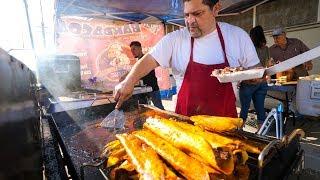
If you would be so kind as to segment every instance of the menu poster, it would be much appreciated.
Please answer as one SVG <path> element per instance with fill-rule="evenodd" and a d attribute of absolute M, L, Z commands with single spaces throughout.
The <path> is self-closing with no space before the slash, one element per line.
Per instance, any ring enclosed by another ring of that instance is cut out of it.
<path fill-rule="evenodd" d="M 62 17 L 57 21 L 56 28 L 56 46 L 59 53 L 76 55 L 80 58 L 81 72 L 81 80 L 83 88 L 95 89 L 105 91 L 113 90 L 115 85 L 119 83 L 119 79 L 130 70 L 137 60 L 132 56 L 130 49 L 130 42 L 135 41 L 141 42 L 144 53 L 148 52 L 164 35 L 164 28 L 163 24 L 130 24 L 120 21 L 113 21 L 102 19 L 71 17 Z M 169 73 L 167 69 L 157 68 L 156 73 L 160 89 L 169 89 L 170 87 Z"/>

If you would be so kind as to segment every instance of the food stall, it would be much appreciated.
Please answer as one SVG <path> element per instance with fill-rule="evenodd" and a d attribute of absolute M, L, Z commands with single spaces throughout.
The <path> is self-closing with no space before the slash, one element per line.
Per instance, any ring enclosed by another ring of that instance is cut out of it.
<path fill-rule="evenodd" d="M 135 140 L 148 124 L 149 118 L 160 119 L 168 123 L 184 122 L 186 126 L 198 127 L 190 118 L 166 111 L 139 104 L 129 100 L 123 109 L 125 114 L 125 124 L 123 128 L 103 128 L 100 123 L 114 108 L 114 103 L 100 104 L 96 106 L 88 106 L 79 108 L 54 111 L 46 115 L 51 132 L 57 139 L 57 143 L 61 150 L 56 152 L 57 156 L 62 154 L 70 176 L 75 179 L 114 179 L 143 177 L 144 168 L 139 169 L 139 158 L 149 161 L 148 157 L 144 157 L 138 146 L 136 152 L 131 147 L 135 145 L 130 143 L 136 142 L 142 146 L 152 147 L 149 151 L 156 152 L 161 158 L 162 165 L 169 168 L 176 177 L 191 178 L 196 172 L 190 167 L 185 169 L 185 165 L 189 162 L 181 160 L 181 164 L 175 164 L 183 155 L 169 159 L 170 155 L 161 153 L 161 148 L 147 140 L 140 142 Z M 248 143 L 257 148 L 257 152 L 250 152 L 239 148 L 241 153 L 235 156 L 231 163 L 233 168 L 227 170 L 214 166 L 214 162 L 205 162 L 205 165 L 196 163 L 199 171 L 203 168 L 214 175 L 212 178 L 220 177 L 227 178 L 231 175 L 238 180 L 242 175 L 247 179 L 281 179 L 286 178 L 300 169 L 303 157 L 303 151 L 298 143 L 305 133 L 298 129 L 281 139 L 277 139 L 244 132 L 238 128 L 227 131 L 218 132 L 219 137 L 229 138 L 243 144 Z M 101 2 L 95 1 L 81 1 L 81 3 L 71 3 L 64 7 L 62 2 L 57 4 L 58 9 L 57 13 L 66 16 L 76 15 L 79 9 L 86 12 L 87 16 L 97 18 L 108 18 L 114 21 L 121 20 L 131 23 L 124 32 L 125 26 L 118 31 L 110 31 L 110 27 L 102 27 L 104 35 L 115 32 L 124 37 L 126 32 L 133 32 L 131 27 L 139 18 L 140 25 L 144 23 L 145 15 L 150 19 L 160 19 L 165 22 L 179 25 L 182 19 L 181 12 L 182 5 L 176 1 L 164 1 L 161 5 L 154 2 L 157 10 L 145 8 L 141 10 L 139 3 L 111 3 L 107 6 Z M 76 33 L 85 33 L 89 38 L 96 31 L 95 38 L 99 36 L 99 25 L 89 26 L 85 23 L 76 22 L 64 19 L 61 26 L 65 31 L 60 33 L 61 37 L 67 32 Z M 107 47 L 98 57 L 96 63 L 100 66 L 110 54 L 109 49 L 119 50 L 119 46 Z M 173 142 L 168 142 L 167 146 L 178 152 L 187 153 L 190 149 L 178 146 Z M 185 160 L 191 157 L 201 161 L 206 155 L 194 153 L 186 155 Z M 117 144 L 116 149 L 121 155 L 112 157 L 113 143 Z M 84 76 L 89 69 L 89 64 L 82 65 Z M 137 159 L 138 163 L 124 164 L 129 159 Z M 62 51 L 69 48 L 62 43 L 63 39 L 59 39 Z M 236 168 L 240 165 L 247 170 L 244 174 Z M 183 144 L 189 144 L 188 138 L 178 141 Z M 174 125 L 166 130 L 177 133 Z M 97 74 L 98 79 L 106 76 Z M 166 136 L 162 134 L 156 134 L 162 138 Z M 133 11 L 128 14 L 122 10 Z M 126 61 L 120 59 L 120 64 Z M 112 162 L 116 159 L 121 159 L 120 161 Z M 140 134 L 140 141 L 144 136 Z M 136 153 L 142 154 L 138 158 Z M 227 155 L 230 159 L 233 155 Z M 105 59 L 101 56 L 107 55 Z M 209 148 L 208 153 L 213 150 Z M 217 141 L 212 143 L 221 143 Z M 117 137 L 119 141 L 115 141 Z"/>
<path fill-rule="evenodd" d="M 245 132 L 241 130 L 242 122 L 238 119 L 234 120 L 240 123 L 234 124 L 227 118 L 220 119 L 223 127 L 230 127 L 226 129 L 216 129 L 201 123 L 192 117 L 183 116 L 167 111 L 160 110 L 150 106 L 139 104 L 138 96 L 134 96 L 123 105 L 125 123 L 122 128 L 105 128 L 100 125 L 101 121 L 114 110 L 115 102 L 110 92 L 83 92 L 81 88 L 79 92 L 71 92 L 51 98 L 45 97 L 47 104 L 37 104 L 42 101 L 28 94 L 29 100 L 37 100 L 30 106 L 42 111 L 34 111 L 32 121 L 37 127 L 35 136 L 18 135 L 27 137 L 31 136 L 35 138 L 35 145 L 39 145 L 37 133 L 41 133 L 41 157 L 43 161 L 43 169 L 37 166 L 35 170 L 43 170 L 44 176 L 49 179 L 136 179 L 143 176 L 144 171 L 148 172 L 161 171 L 166 177 L 192 179 L 203 173 L 203 179 L 283 179 L 287 178 L 302 168 L 304 151 L 300 148 L 300 141 L 304 134 L 303 130 L 297 129 L 280 139 Z M 150 1 L 157 10 L 153 11 L 144 6 L 146 2 L 134 3 L 130 1 L 124 1 L 123 4 L 116 1 L 105 2 L 101 1 L 70 1 L 58 0 L 56 5 L 57 11 L 57 17 L 77 15 L 97 18 L 106 17 L 113 20 L 121 20 L 132 23 L 147 19 L 159 18 L 166 23 L 177 24 L 181 23 L 181 7 L 180 1 Z M 82 72 L 77 72 L 77 80 L 81 81 L 78 75 L 88 73 L 88 66 L 82 66 L 78 63 Z M 137 87 L 134 94 L 150 92 L 148 87 Z M 233 8 L 244 5 L 235 3 L 241 1 L 224 1 L 233 4 Z M 25 89 L 23 93 L 30 92 L 35 92 L 35 89 L 20 88 L 20 90 Z M 70 28 L 70 24 L 77 24 L 71 22 L 67 26 L 76 33 L 79 24 L 74 28 Z M 85 28 L 80 31 L 87 34 L 88 26 L 81 24 Z M 27 77 L 20 74 L 14 82 Z M 150 162 L 150 164 L 140 168 L 141 162 Z M 66 73 L 60 65 L 57 73 Z M 0 115 L 2 123 L 2 116 L 8 120 L 16 116 L 4 116 Z M 263 1 L 249 1 L 252 6 Z M 18 98 L 11 101 L 21 101 L 19 94 L 13 94 Z M 14 61 L 7 56 L 8 65 Z M 128 165 L 128 159 L 137 159 Z M 95 76 L 90 77 L 85 79 L 94 81 Z M 199 152 L 193 146 L 198 147 L 203 151 Z M 24 68 L 18 63 L 17 68 Z M 7 91 L 3 97 L 9 96 Z M 155 167 L 154 161 L 160 165 Z M 127 12 L 122 12 L 125 6 Z M 139 10 L 145 13 L 135 13 Z M 104 59 L 99 57 L 97 62 Z M 105 13 L 107 9 L 112 13 Z M 42 109 L 39 105 L 46 105 Z M 41 118 L 36 116 L 40 112 Z M 38 176 L 31 179 L 40 179 Z M 112 77 L 116 73 L 110 73 Z M 9 126 L 3 126 L 4 130 Z M 11 133 L 9 137 L 16 135 Z M 7 152 L 13 149 L 8 148 Z M 146 8 L 141 10 L 141 6 Z"/>

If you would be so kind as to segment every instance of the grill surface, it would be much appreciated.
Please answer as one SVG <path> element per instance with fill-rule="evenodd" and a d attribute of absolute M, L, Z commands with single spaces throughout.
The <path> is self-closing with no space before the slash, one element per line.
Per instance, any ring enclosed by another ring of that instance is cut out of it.
<path fill-rule="evenodd" d="M 51 125 L 57 134 L 58 140 L 65 158 L 67 161 L 69 172 L 74 179 L 80 179 L 81 175 L 80 166 L 85 163 L 94 164 L 102 149 L 106 143 L 115 139 L 115 134 L 123 132 L 129 132 L 141 128 L 147 116 L 156 114 L 166 118 L 173 117 L 183 121 L 188 121 L 188 117 L 178 115 L 164 111 L 157 110 L 153 110 L 148 107 L 142 106 L 127 106 L 123 109 L 125 110 L 126 124 L 124 130 L 113 130 L 102 128 L 97 126 L 103 119 L 104 117 L 114 109 L 114 104 L 107 104 L 107 105 L 56 113 L 51 115 Z M 279 141 L 272 147 L 265 158 L 263 168 L 259 168 L 258 156 L 253 154 L 249 154 L 248 165 L 250 169 L 250 179 L 283 179 L 296 167 L 295 162 L 299 160 L 302 155 L 298 138 L 294 138 L 294 140 L 287 146 Z M 234 136 L 257 146 L 264 148 L 275 139 L 255 135 L 247 132 L 239 131 L 238 133 L 226 134 L 224 135 Z M 91 167 L 93 168 L 85 168 L 84 175 L 84 179 L 104 179 L 99 168 Z"/>
<path fill-rule="evenodd" d="M 133 109 L 137 109 L 137 100 L 133 98 L 123 106 L 125 112 L 126 120 L 125 130 L 109 130 L 97 126 L 114 108 L 115 104 L 107 104 L 93 107 L 74 110 L 55 113 L 49 116 L 49 122 L 54 134 L 55 134 L 68 168 L 69 173 L 73 179 L 80 179 L 80 168 L 83 163 L 93 162 L 98 157 L 103 146 L 108 142 L 114 139 L 116 134 L 126 131 L 130 131 L 142 126 L 143 122 L 138 115 L 138 111 L 133 111 Z M 91 169 L 87 168 L 85 173 L 86 177 L 91 179 L 93 178 L 98 179 L 102 177 L 96 168 Z M 133 118 L 139 118 L 134 120 Z"/>

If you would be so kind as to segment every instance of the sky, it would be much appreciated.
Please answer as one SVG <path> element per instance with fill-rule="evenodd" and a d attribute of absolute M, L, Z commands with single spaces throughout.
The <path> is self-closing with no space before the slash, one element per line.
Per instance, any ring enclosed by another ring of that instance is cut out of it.
<path fill-rule="evenodd" d="M 10 52 L 9 53 L 26 64 L 30 69 L 35 69 L 36 65 L 34 55 L 31 44 L 24 1 L 25 0 L 0 0 L 0 20 L 1 24 L 0 33 L 0 48 Z M 53 34 L 54 26 L 54 0 L 26 0 L 28 5 L 28 9 L 33 37 L 35 46 L 35 50 L 36 54 L 54 51 L 54 32 Z M 43 17 L 45 29 L 45 39 L 43 38 L 41 25 L 42 19 L 41 13 L 40 2 L 42 3 L 42 7 Z M 44 39 L 46 43 L 44 44 Z"/>

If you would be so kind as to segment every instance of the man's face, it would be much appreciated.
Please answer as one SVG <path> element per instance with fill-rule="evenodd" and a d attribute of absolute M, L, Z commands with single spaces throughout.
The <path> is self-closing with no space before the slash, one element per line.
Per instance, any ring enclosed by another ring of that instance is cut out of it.
<path fill-rule="evenodd" d="M 287 34 L 283 33 L 277 36 L 273 36 L 274 42 L 275 44 L 281 47 L 285 47 L 287 43 L 286 35 Z"/>
<path fill-rule="evenodd" d="M 133 45 L 129 48 L 131 48 L 131 51 L 134 57 L 137 58 L 141 57 L 142 55 L 142 48 L 138 46 Z"/>
<path fill-rule="evenodd" d="M 184 4 L 184 9 L 185 23 L 192 37 L 197 38 L 205 35 L 211 32 L 213 29 L 215 25 L 215 16 L 217 15 L 220 8 L 220 4 L 219 2 L 212 8 L 214 9 L 210 9 L 210 7 L 202 3 L 202 0 L 189 0 L 191 1 L 186 1 Z"/>

